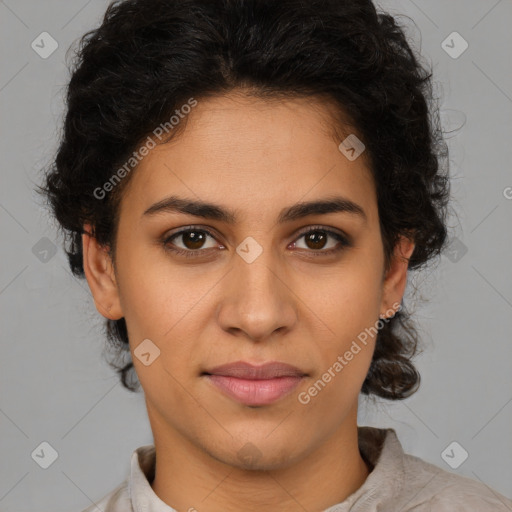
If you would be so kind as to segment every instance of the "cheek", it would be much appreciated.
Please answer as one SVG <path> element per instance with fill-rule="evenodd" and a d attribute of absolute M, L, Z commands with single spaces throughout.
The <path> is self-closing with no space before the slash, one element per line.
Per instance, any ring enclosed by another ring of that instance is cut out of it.
<path fill-rule="evenodd" d="M 159 249 L 141 250 L 136 247 L 132 250 L 125 244 L 123 255 L 118 264 L 120 301 L 129 331 L 135 340 L 154 337 L 163 340 L 169 336 L 174 328 L 173 326 L 191 310 L 200 297 L 200 291 L 193 284 L 190 279 L 186 279 L 178 267 L 168 264 L 159 252 Z"/>
<path fill-rule="evenodd" d="M 372 358 L 376 340 L 381 302 L 381 260 L 369 253 L 365 255 L 361 252 L 331 275 L 328 279 L 324 279 L 316 290 L 312 287 L 308 295 L 308 303 L 317 305 L 315 311 L 328 328 L 323 337 L 313 337 L 316 341 L 316 352 L 320 355 L 321 367 L 316 379 L 321 379 L 317 387 L 325 397 L 322 403 L 339 406 L 341 396 L 348 399 L 357 395 L 368 371 Z"/>
<path fill-rule="evenodd" d="M 359 253 L 322 280 L 317 282 L 317 288 L 311 282 L 307 293 L 308 303 L 320 305 L 318 313 L 338 338 L 347 341 L 348 337 L 355 337 L 365 328 L 375 323 L 379 316 L 381 304 L 382 289 L 381 276 L 381 261 L 370 258 L 364 258 L 363 254 Z"/>
<path fill-rule="evenodd" d="M 303 404 L 309 404 L 318 409 L 320 416 L 342 418 L 344 413 L 357 402 L 360 391 L 369 369 L 374 351 L 377 332 L 377 327 L 375 318 L 367 313 L 355 315 L 347 314 L 342 310 L 338 310 L 338 322 L 335 326 L 336 337 L 318 342 L 316 350 L 320 354 L 318 372 L 313 375 L 299 400 Z"/>
<path fill-rule="evenodd" d="M 204 299 L 212 285 L 198 266 L 197 276 L 204 276 L 195 278 L 190 272 L 186 273 L 177 266 L 166 265 L 160 256 L 149 261 L 147 254 L 138 254 L 134 251 L 128 254 L 119 266 L 120 295 L 136 371 L 143 387 L 151 395 L 153 389 L 157 395 L 165 389 L 169 392 L 155 397 L 156 402 L 166 396 L 178 406 L 180 383 L 190 379 L 189 370 L 197 366 L 197 351 L 196 342 L 201 339 L 201 335 L 208 313 L 204 308 L 206 303 Z M 144 340 L 150 340 L 149 346 L 158 356 L 151 365 L 146 366 L 137 356 L 143 345 Z"/>

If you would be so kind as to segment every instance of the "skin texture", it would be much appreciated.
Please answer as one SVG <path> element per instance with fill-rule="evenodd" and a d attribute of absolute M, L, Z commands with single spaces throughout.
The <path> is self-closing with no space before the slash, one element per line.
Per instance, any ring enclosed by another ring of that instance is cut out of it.
<path fill-rule="evenodd" d="M 351 162 L 340 151 L 330 128 L 328 105 L 308 99 L 262 100 L 235 93 L 200 101 L 188 116 L 185 132 L 167 144 L 157 146 L 140 162 L 122 198 L 115 267 L 106 250 L 87 234 L 83 235 L 85 273 L 99 313 L 110 319 L 126 318 L 133 359 L 144 393 L 157 453 L 156 474 L 152 487 L 161 500 L 180 511 L 196 510 L 209 512 L 278 510 L 283 511 L 320 511 L 347 498 L 363 484 L 370 470 L 362 459 L 357 446 L 357 400 L 373 354 L 375 339 L 370 337 L 366 346 L 307 404 L 299 403 L 298 394 L 309 389 L 350 347 L 359 334 L 400 303 L 406 285 L 407 263 L 415 244 L 402 237 L 386 274 L 374 183 L 363 155 Z M 231 399 L 213 387 L 201 373 L 218 365 L 239 360 L 260 364 L 267 361 L 287 362 L 308 374 L 292 393 L 269 405 L 249 407 Z M 238 218 L 233 225 L 188 214 L 168 212 L 142 218 L 147 207 L 170 195 L 216 203 L 234 211 Z M 346 212 L 319 214 L 282 224 L 276 222 L 281 209 L 300 202 L 326 198 L 340 194 L 363 207 L 367 220 Z M 202 244 L 183 235 L 173 239 L 174 247 L 204 252 L 200 257 L 188 258 L 166 251 L 161 239 L 191 225 L 211 231 Z M 316 246 L 302 234 L 313 225 L 348 234 L 353 244 L 329 256 L 320 253 L 341 245 L 334 237 Z M 132 352 L 145 339 L 150 339 L 162 352 L 146 367 Z M 249 264 L 235 250 L 250 235 L 264 251 Z M 239 452 L 249 442 L 257 454 L 251 462 L 240 459 Z"/>

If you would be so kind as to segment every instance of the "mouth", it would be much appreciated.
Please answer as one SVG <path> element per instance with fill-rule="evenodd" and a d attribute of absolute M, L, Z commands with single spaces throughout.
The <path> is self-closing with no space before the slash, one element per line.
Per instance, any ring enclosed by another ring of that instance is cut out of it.
<path fill-rule="evenodd" d="M 229 397 L 245 405 L 252 406 L 268 405 L 282 398 L 295 389 L 307 374 L 295 367 L 285 363 L 271 362 L 258 366 L 242 361 L 238 361 L 220 366 L 202 373 L 214 387 Z"/>

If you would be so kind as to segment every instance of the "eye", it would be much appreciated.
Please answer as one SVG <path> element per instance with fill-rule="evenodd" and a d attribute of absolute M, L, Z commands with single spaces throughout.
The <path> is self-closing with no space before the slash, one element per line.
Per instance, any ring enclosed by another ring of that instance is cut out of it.
<path fill-rule="evenodd" d="M 177 254 L 190 257 L 200 256 L 205 250 L 215 246 L 215 244 L 205 248 L 204 244 L 208 237 L 215 240 L 215 237 L 208 231 L 204 229 L 190 227 L 165 238 L 163 241 L 164 248 Z M 174 240 L 181 240 L 181 246 L 176 247 Z"/>
<path fill-rule="evenodd" d="M 203 256 L 208 249 L 214 248 L 217 244 L 215 243 L 216 237 L 209 231 L 203 228 L 198 228 L 191 226 L 162 239 L 162 244 L 165 250 L 170 251 L 178 255 L 188 257 L 194 257 Z M 314 256 L 324 256 L 339 252 L 345 248 L 352 245 L 348 238 L 342 234 L 320 226 L 314 226 L 299 234 L 297 240 L 304 239 L 305 246 L 301 247 L 297 241 L 293 242 L 294 248 L 305 249 Z M 209 247 L 205 247 L 205 242 L 210 238 L 213 242 Z M 220 248 L 226 248 L 221 245 Z M 329 245 L 329 238 L 331 242 Z"/>
<path fill-rule="evenodd" d="M 294 241 L 295 248 L 301 248 L 310 249 L 309 252 L 318 253 L 313 255 L 317 256 L 336 253 L 351 245 L 347 237 L 337 232 L 318 226 L 314 226 L 299 235 L 298 240 L 304 239 L 305 247 L 298 247 L 298 243 Z M 331 244 L 327 243 L 331 238 Z"/>

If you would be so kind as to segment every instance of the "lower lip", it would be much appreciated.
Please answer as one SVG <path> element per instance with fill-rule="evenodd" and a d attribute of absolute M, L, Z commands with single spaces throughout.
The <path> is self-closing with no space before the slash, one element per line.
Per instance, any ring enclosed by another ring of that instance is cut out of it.
<path fill-rule="evenodd" d="M 274 402 L 288 394 L 299 384 L 302 379 L 300 376 L 286 376 L 263 380 L 251 380 L 219 375 L 207 375 L 208 379 L 218 388 L 232 398 L 246 405 L 266 405 Z"/>

